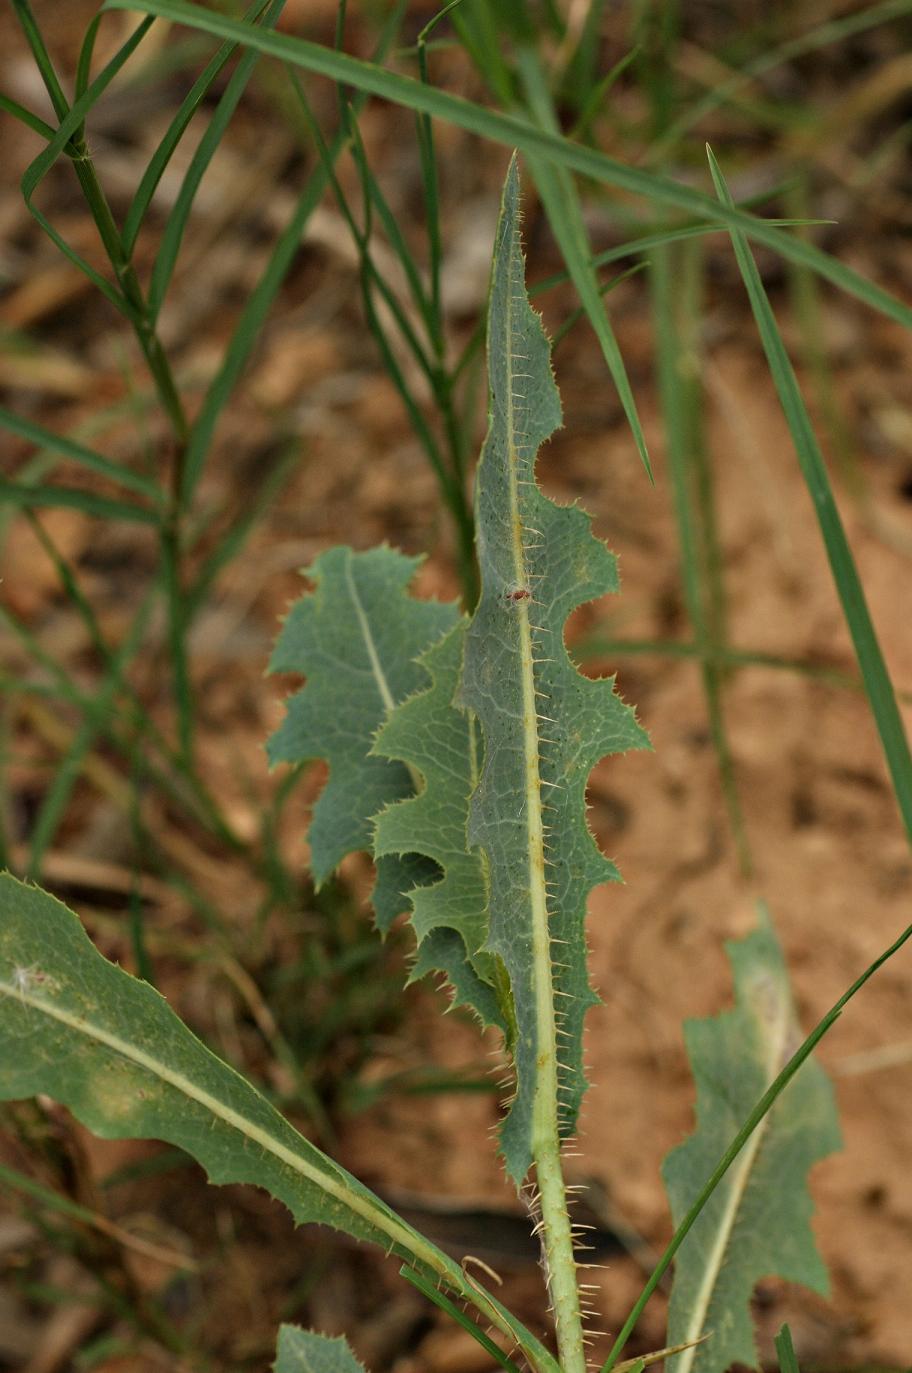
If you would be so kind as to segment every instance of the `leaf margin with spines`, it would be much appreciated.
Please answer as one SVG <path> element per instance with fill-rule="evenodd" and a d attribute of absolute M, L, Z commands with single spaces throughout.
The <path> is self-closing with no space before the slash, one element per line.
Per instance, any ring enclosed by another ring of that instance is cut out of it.
<path fill-rule="evenodd" d="M 277 1343 L 276 1358 L 272 1366 L 272 1373 L 366 1373 L 364 1366 L 356 1357 L 344 1336 L 332 1336 L 309 1330 L 284 1322 L 280 1327 Z"/>
<path fill-rule="evenodd" d="M 375 735 L 372 752 L 409 766 L 419 781 L 417 792 L 389 804 L 374 817 L 373 849 L 376 860 L 416 850 L 437 865 L 438 877 L 407 892 L 412 908 L 410 921 L 416 937 L 417 951 L 410 981 L 435 970 L 442 972 L 453 990 L 455 1004 L 467 1006 L 485 1026 L 496 1025 L 510 1038 L 512 1015 L 507 1003 L 504 972 L 483 949 L 487 934 L 486 883 L 480 854 L 469 850 L 466 838 L 470 795 L 477 780 L 471 716 L 454 703 L 462 668 L 464 637 L 469 622 L 464 617 L 418 657 L 431 682 L 391 710 Z"/>
<path fill-rule="evenodd" d="M 577 506 L 557 506 L 542 493 L 535 476 L 536 453 L 561 422 L 560 402 L 551 367 L 549 342 L 527 296 L 519 231 L 519 180 L 515 154 L 504 185 L 491 280 L 488 317 L 489 425 L 476 478 L 476 538 L 483 589 L 467 634 L 461 702 L 476 714 L 484 736 L 484 761 L 470 808 L 469 843 L 484 850 L 489 881 L 490 930 L 487 947 L 508 969 L 517 1022 L 515 1094 L 501 1128 L 501 1147 L 508 1173 L 519 1184 L 532 1162 L 532 1109 L 538 1073 L 538 1041 L 546 1033 L 543 996 L 560 997 L 559 1125 L 562 1138 L 572 1135 L 586 1083 L 582 1060 L 582 1024 L 587 1009 L 598 1001 L 588 982 L 584 925 L 588 894 L 595 885 L 618 877 L 617 870 L 600 852 L 586 820 L 585 790 L 592 768 L 605 754 L 648 745 L 632 711 L 614 692 L 614 679 L 584 679 L 568 654 L 563 638 L 567 617 L 576 607 L 617 589 L 616 559 L 592 532 L 590 518 Z M 548 824 L 549 838 L 559 832 L 557 854 L 544 857 L 543 803 L 559 816 Z M 541 898 L 546 864 L 561 893 L 544 899 L 546 934 L 542 934 Z M 509 827 L 524 815 L 526 853 L 522 836 L 510 843 Z M 516 912 L 536 908 L 540 911 L 521 932 Z M 549 788 L 554 800 L 542 803 L 542 788 Z M 528 428 L 517 427 L 521 404 Z M 561 710 L 546 708 L 560 697 Z"/>

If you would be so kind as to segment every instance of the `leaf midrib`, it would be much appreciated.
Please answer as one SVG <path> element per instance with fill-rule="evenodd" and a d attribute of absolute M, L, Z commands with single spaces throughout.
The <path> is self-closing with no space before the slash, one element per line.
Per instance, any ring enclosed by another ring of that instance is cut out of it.
<path fill-rule="evenodd" d="M 395 703 L 370 627 L 369 621 L 360 598 L 352 569 L 353 559 L 349 552 L 345 561 L 345 577 L 354 610 L 369 659 L 372 674 L 385 709 L 388 713 L 394 709 Z"/>
<path fill-rule="evenodd" d="M 536 1014 L 536 1072 L 533 1102 L 533 1132 L 540 1130 L 550 1139 L 557 1136 L 557 1072 L 549 920 L 544 874 L 544 820 L 542 811 L 539 738 L 537 728 L 536 688 L 529 612 L 532 601 L 531 596 L 511 603 L 518 617 L 523 716 L 523 752 L 525 768 L 526 831 L 533 952 L 533 971 Z M 528 374 L 517 374 L 514 368 L 516 340 L 514 336 L 514 253 L 509 253 L 506 298 L 506 403 L 509 482 L 514 571 L 517 588 L 529 588 L 517 476 L 517 426 L 515 382 Z M 525 386 L 522 393 L 528 402 L 528 391 Z M 519 286 L 524 299 L 524 283 Z"/>

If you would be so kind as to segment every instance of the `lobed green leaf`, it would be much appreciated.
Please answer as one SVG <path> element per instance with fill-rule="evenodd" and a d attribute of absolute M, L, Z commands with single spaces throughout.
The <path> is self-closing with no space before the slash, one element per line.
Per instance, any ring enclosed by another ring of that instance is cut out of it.
<path fill-rule="evenodd" d="M 285 721 L 267 743 L 270 763 L 323 759 L 329 764 L 329 779 L 314 808 L 309 833 L 312 872 L 318 885 L 324 882 L 348 852 L 372 850 L 372 819 L 386 804 L 411 794 L 415 784 L 406 766 L 371 753 L 374 736 L 391 708 L 428 683 L 428 673 L 415 659 L 453 625 L 459 614 L 457 606 L 413 599 L 406 591 L 420 561 L 385 547 L 361 553 L 340 546 L 322 554 L 306 572 L 316 587 L 292 605 L 270 662 L 270 672 L 295 672 L 307 677 L 306 685 L 289 699 Z M 432 867 L 392 853 L 381 857 L 373 900 L 379 927 L 384 930 L 405 907 L 403 894 L 435 873 Z"/>
<path fill-rule="evenodd" d="M 373 748 L 374 754 L 402 762 L 420 776 L 419 793 L 390 805 L 375 818 L 374 851 L 376 858 L 419 852 L 438 865 L 440 877 L 407 893 L 412 906 L 412 923 L 419 946 L 419 960 L 412 976 L 421 976 L 435 968 L 445 973 L 459 1002 L 470 1005 L 485 1024 L 497 1023 L 509 1037 L 510 1009 L 497 1001 L 507 993 L 495 958 L 483 949 L 488 931 L 486 882 L 480 852 L 467 850 L 468 799 L 477 782 L 477 749 L 471 717 L 454 704 L 462 669 L 466 621 L 462 620 L 441 640 L 417 659 L 430 676 L 431 686 L 396 706 L 378 733 Z"/>
<path fill-rule="evenodd" d="M 534 476 L 535 454 L 561 422 L 560 401 L 551 371 L 548 340 L 526 294 L 519 230 L 519 183 L 515 158 L 506 182 L 494 258 L 488 321 L 490 421 L 476 480 L 477 543 L 482 587 L 480 600 L 467 635 L 461 700 L 481 721 L 485 759 L 469 813 L 469 843 L 482 849 L 489 888 L 489 951 L 501 959 L 508 971 L 516 1017 L 516 1094 L 501 1137 L 510 1176 L 521 1180 L 531 1163 L 532 1104 L 540 1074 L 538 1061 L 552 1017 L 562 1042 L 557 1083 L 561 1136 L 572 1134 L 585 1085 L 581 1044 L 584 1013 L 596 1000 L 587 979 L 584 925 L 587 896 L 593 885 L 618 878 L 614 866 L 600 854 L 585 820 L 585 789 L 591 769 L 604 754 L 645 746 L 647 741 L 632 712 L 614 693 L 612 680 L 594 681 L 580 676 L 562 639 L 567 618 L 578 605 L 618 589 L 615 558 L 592 533 L 589 517 L 577 507 L 558 507 L 541 493 Z"/>
<path fill-rule="evenodd" d="M 671 1298 L 668 1337 L 671 1343 L 688 1342 L 711 1330 L 713 1338 L 670 1359 L 668 1373 L 722 1373 L 734 1363 L 759 1368 L 749 1304 L 758 1279 L 774 1274 L 825 1293 L 828 1279 L 810 1228 L 812 1205 L 806 1178 L 812 1164 L 841 1145 L 832 1087 L 820 1066 L 810 1059 L 782 1092 L 714 1192 L 679 1249 Z M 736 1009 L 685 1025 L 685 1038 L 697 1085 L 696 1132 L 665 1159 L 663 1174 L 677 1227 L 745 1118 L 802 1042 L 792 1003 L 783 955 L 767 916 L 759 928 L 742 941 L 727 945 L 735 979 Z"/>
<path fill-rule="evenodd" d="M 363 1365 L 356 1359 L 344 1337 L 331 1337 L 284 1323 L 280 1328 L 277 1349 L 277 1356 L 273 1366 L 274 1373 L 364 1373 Z"/>

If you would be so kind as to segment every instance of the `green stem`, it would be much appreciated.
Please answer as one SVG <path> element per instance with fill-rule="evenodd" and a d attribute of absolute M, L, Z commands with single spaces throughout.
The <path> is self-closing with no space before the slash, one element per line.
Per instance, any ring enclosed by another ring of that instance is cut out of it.
<path fill-rule="evenodd" d="M 66 149 L 118 284 L 131 323 L 174 437 L 168 511 L 160 532 L 163 561 L 167 572 L 170 618 L 169 633 L 178 708 L 181 755 L 189 767 L 192 756 L 192 716 L 185 650 L 180 568 L 182 496 L 189 426 L 174 376 L 155 327 L 154 319 L 93 163 L 82 123 L 74 132 Z M 70 114 L 70 106 L 58 78 L 40 30 L 26 0 L 13 0 L 14 8 L 58 119 L 62 121 Z M 100 19 L 98 15 L 91 25 L 81 50 L 77 88 L 86 86 L 94 41 Z M 143 22 L 141 29 L 151 27 L 151 19 Z"/>

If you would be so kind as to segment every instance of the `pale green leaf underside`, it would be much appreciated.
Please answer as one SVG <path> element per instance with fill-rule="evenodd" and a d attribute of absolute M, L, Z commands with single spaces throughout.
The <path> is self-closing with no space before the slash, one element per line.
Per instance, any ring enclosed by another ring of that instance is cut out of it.
<path fill-rule="evenodd" d="M 274 1373 L 364 1373 L 363 1365 L 356 1359 L 344 1337 L 331 1337 L 283 1323 L 280 1329 L 277 1347 L 277 1356 L 273 1367 Z"/>
<path fill-rule="evenodd" d="M 585 786 L 594 764 L 606 754 L 644 746 L 647 741 L 631 710 L 613 692 L 613 682 L 583 679 L 566 652 L 563 635 L 567 617 L 579 605 L 618 589 L 614 556 L 592 535 L 589 517 L 579 508 L 555 506 L 537 487 L 533 471 L 538 448 L 561 423 L 560 401 L 551 371 L 549 343 L 527 299 L 519 231 L 518 175 L 514 161 L 507 179 L 494 259 L 488 322 L 490 421 L 476 482 L 477 543 L 482 585 L 480 602 L 467 634 L 462 702 L 478 715 L 484 740 L 484 764 L 470 810 L 469 843 L 482 849 L 490 879 L 488 950 L 502 958 L 509 975 L 517 1022 L 516 1095 L 501 1135 L 505 1160 L 512 1177 L 523 1178 L 531 1161 L 531 1119 L 537 1055 L 536 1001 L 544 974 L 534 958 L 530 903 L 543 878 L 535 812 L 543 805 L 548 924 L 561 1046 L 559 1093 L 561 1134 L 573 1132 L 585 1083 L 581 1047 L 583 1016 L 595 999 L 587 979 L 584 925 L 587 897 L 593 885 L 616 878 L 616 869 L 599 852 L 585 820 Z"/>
<path fill-rule="evenodd" d="M 305 573 L 316 585 L 293 605 L 280 633 L 270 664 L 270 671 L 301 673 L 308 681 L 288 702 L 285 720 L 266 745 L 270 762 L 299 763 L 321 758 L 329 764 L 329 779 L 314 807 L 309 832 L 312 871 L 319 886 L 347 853 L 371 849 L 371 818 L 389 801 L 411 794 L 414 785 L 405 766 L 370 754 L 372 741 L 389 708 L 427 684 L 427 675 L 414 659 L 453 625 L 458 616 L 457 606 L 413 599 L 406 590 L 421 560 L 384 547 L 361 553 L 339 546 L 321 555 Z M 434 874 L 426 864 L 393 856 L 381 861 L 373 898 L 379 927 L 384 930 L 405 907 L 403 893 Z"/>
<path fill-rule="evenodd" d="M 446 974 L 459 1001 L 470 1005 L 486 1024 L 497 1023 L 506 1032 L 507 1020 L 498 1007 L 496 994 L 497 972 L 494 957 L 483 949 L 487 934 L 487 894 L 480 853 L 468 851 L 466 839 L 469 797 L 477 781 L 470 716 L 454 704 L 461 674 L 466 623 L 464 619 L 419 658 L 432 683 L 395 708 L 377 734 L 373 753 L 405 763 L 422 779 L 419 793 L 389 806 L 375 818 L 374 853 L 378 857 L 418 852 L 433 860 L 441 872 L 439 878 L 408 893 L 413 908 L 412 921 L 419 947 L 418 975 L 437 967 Z"/>
<path fill-rule="evenodd" d="M 759 1367 L 749 1306 L 753 1290 L 760 1278 L 776 1275 L 825 1293 L 828 1275 L 815 1246 L 810 1220 L 813 1206 L 806 1182 L 811 1164 L 841 1146 L 832 1088 L 821 1067 L 811 1058 L 780 1096 L 720 1184 L 684 1242 L 678 1256 L 670 1305 L 668 1342 L 685 1342 L 711 1330 L 708 1341 L 668 1361 L 668 1373 L 723 1373 L 734 1363 Z M 736 1009 L 685 1025 L 685 1039 L 697 1086 L 696 1133 L 667 1157 L 662 1171 L 677 1226 L 748 1114 L 802 1040 L 795 1018 L 782 952 L 767 916 L 758 929 L 744 940 L 727 946 L 735 979 Z"/>

